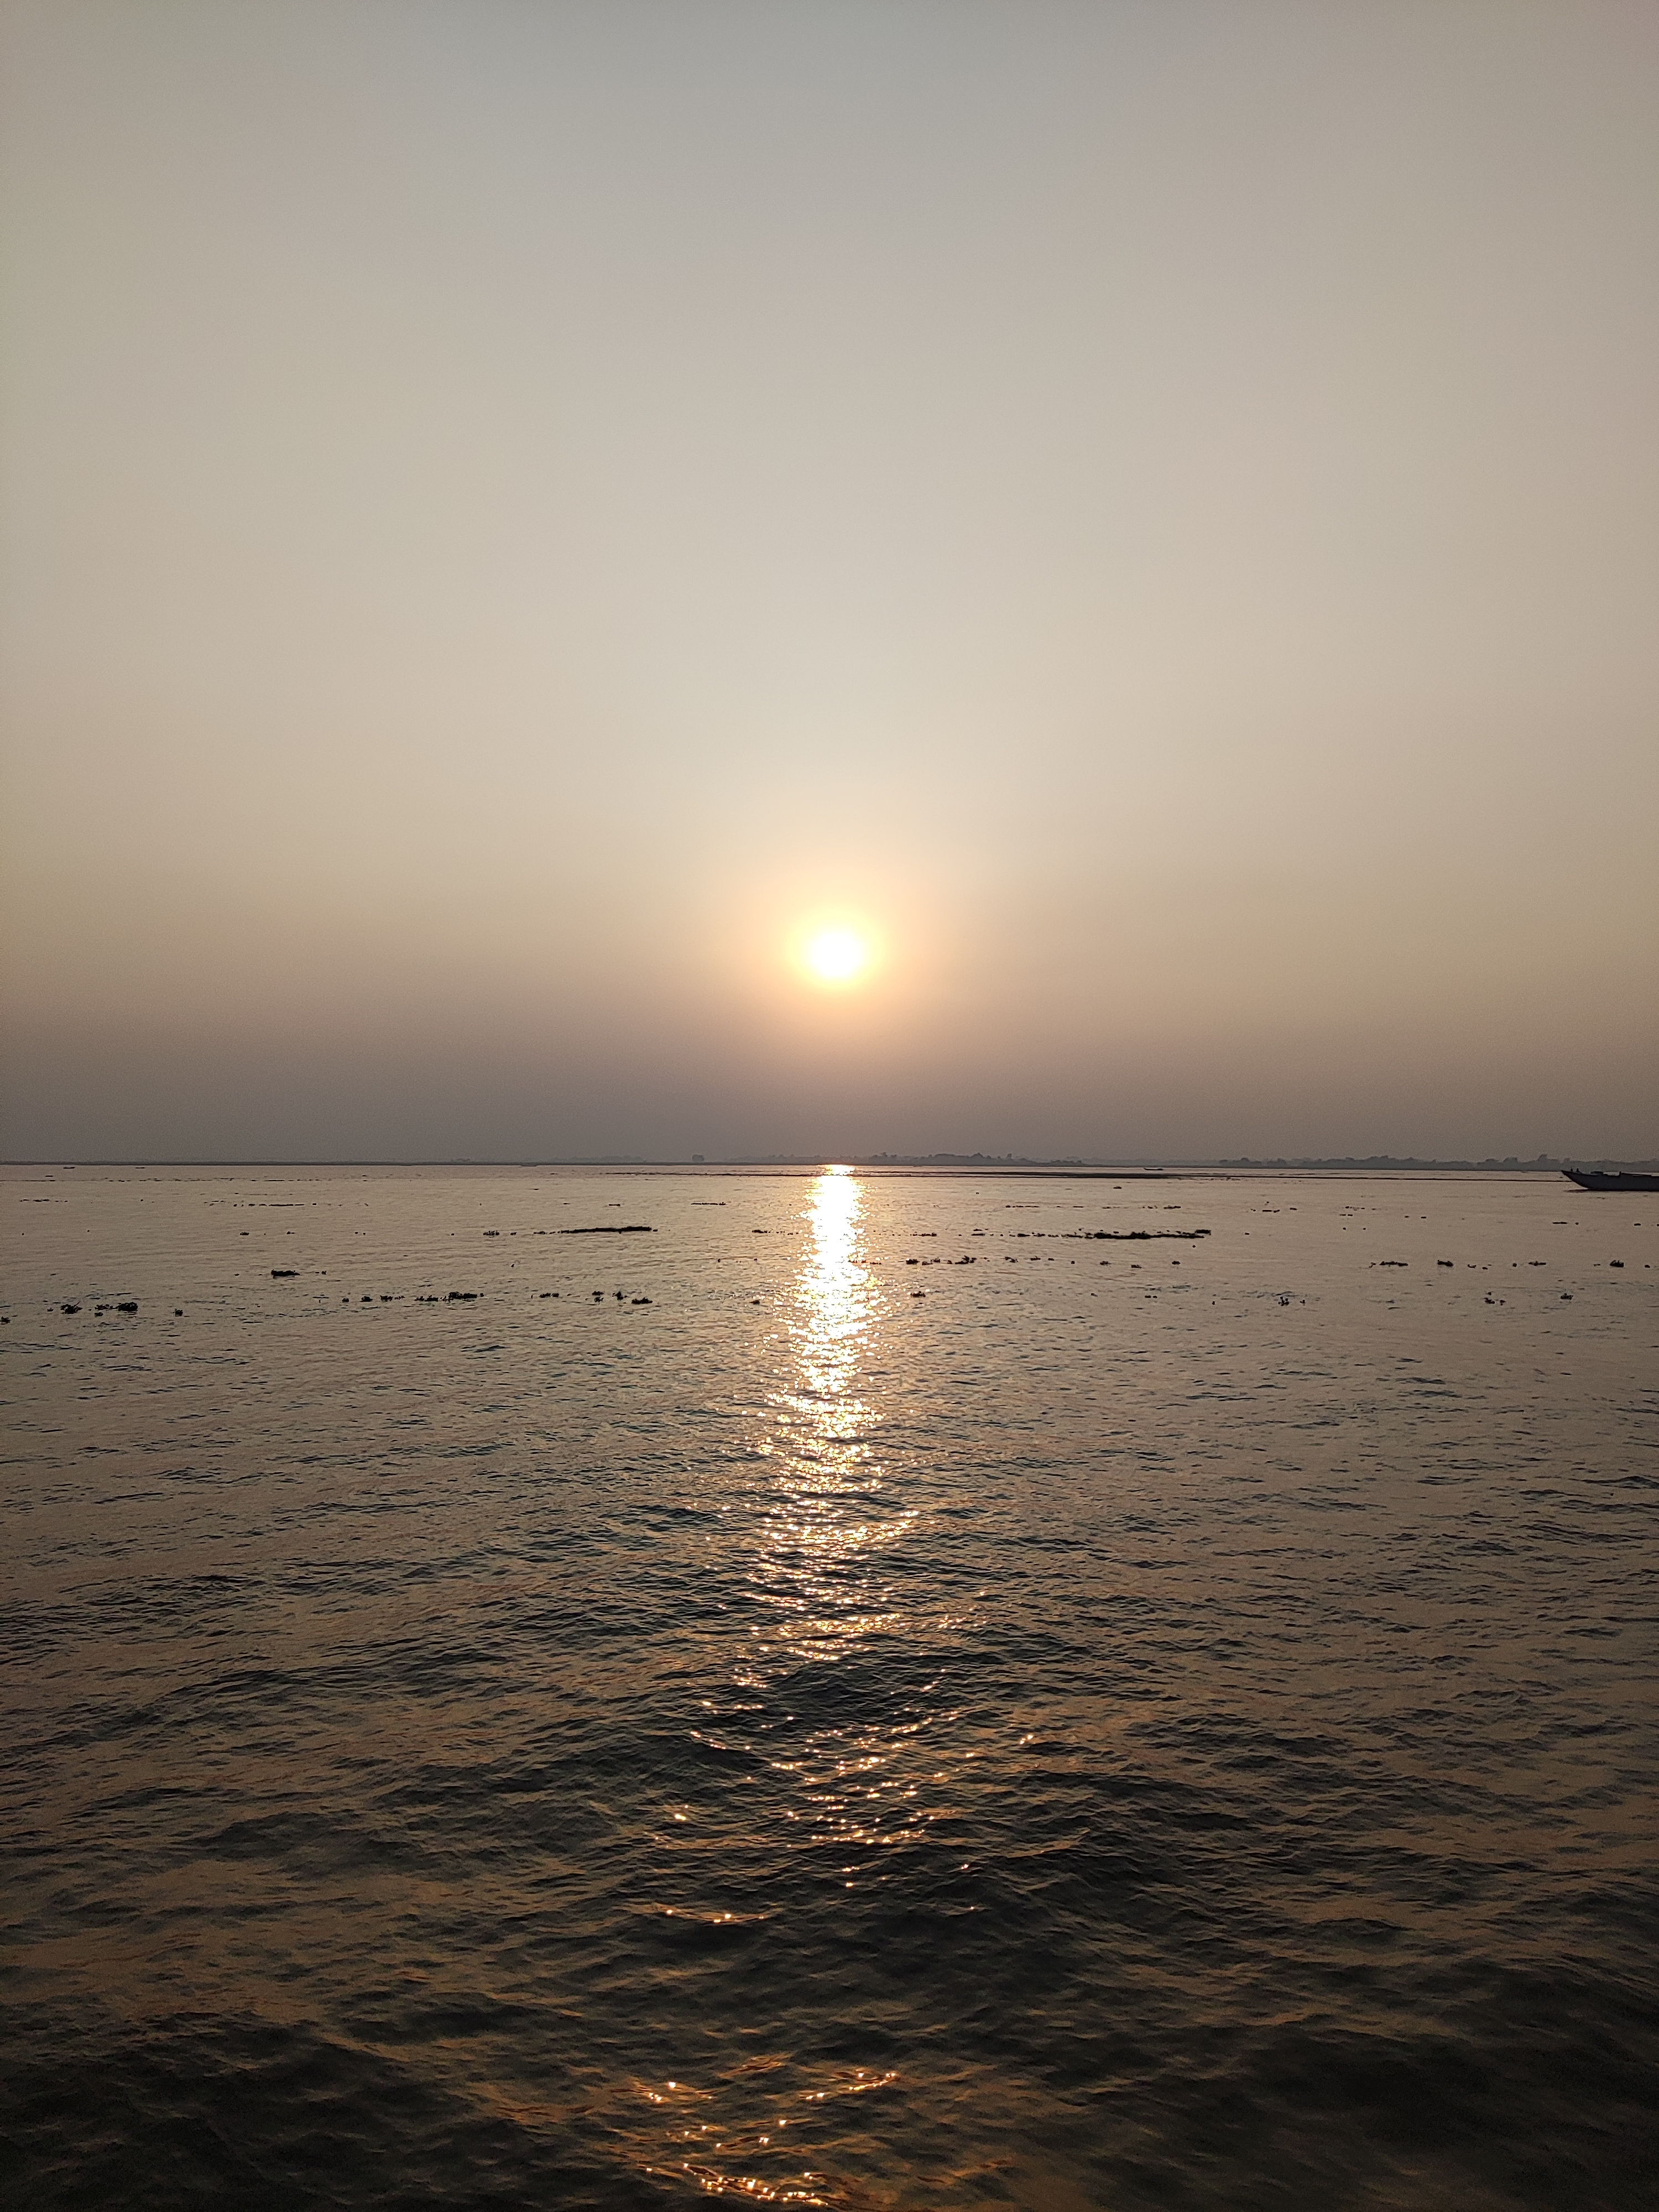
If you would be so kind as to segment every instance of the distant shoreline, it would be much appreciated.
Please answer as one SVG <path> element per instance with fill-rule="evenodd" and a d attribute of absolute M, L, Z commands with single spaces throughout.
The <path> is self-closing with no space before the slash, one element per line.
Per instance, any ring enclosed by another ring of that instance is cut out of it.
<path fill-rule="evenodd" d="M 714 1158 L 655 1158 L 641 1155 L 574 1156 L 534 1160 L 501 1158 L 154 1158 L 65 1159 L 62 1157 L 0 1161 L 0 1170 L 154 1169 L 453 1169 L 529 1171 L 581 1167 L 714 1173 L 737 1169 L 813 1173 L 831 1164 L 875 1172 L 905 1170 L 1024 1179 L 1120 1176 L 1147 1181 L 1192 1176 L 1418 1173 L 1490 1175 L 1559 1175 L 1570 1167 L 1608 1171 L 1659 1172 L 1659 1158 L 1618 1159 L 1576 1156 L 1571 1158 L 1433 1159 L 1396 1156 L 1118 1161 L 1071 1158 L 1044 1160 L 1011 1155 L 742 1154 Z"/>

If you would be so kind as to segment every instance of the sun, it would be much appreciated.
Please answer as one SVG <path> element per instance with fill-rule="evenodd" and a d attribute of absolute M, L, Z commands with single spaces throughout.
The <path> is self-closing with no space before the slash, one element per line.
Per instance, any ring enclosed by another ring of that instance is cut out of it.
<path fill-rule="evenodd" d="M 841 987 L 856 981 L 870 965 L 872 955 L 869 941 L 855 930 L 841 925 L 817 929 L 806 939 L 802 955 L 807 972 L 817 981 Z"/>

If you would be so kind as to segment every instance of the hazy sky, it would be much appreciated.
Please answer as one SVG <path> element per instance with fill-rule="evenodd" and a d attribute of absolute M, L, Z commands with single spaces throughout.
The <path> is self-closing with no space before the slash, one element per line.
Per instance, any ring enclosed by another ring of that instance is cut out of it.
<path fill-rule="evenodd" d="M 1659 10 L 1644 3 L 968 0 L 8 0 L 1 9 L 0 647 L 3 650 L 6 1063 L 0 1146 L 14 1156 L 420 1157 L 939 1149 L 1103 1155 L 1659 1152 Z M 881 956 L 861 986 L 817 988 L 791 957 L 814 919 L 861 927 Z"/>

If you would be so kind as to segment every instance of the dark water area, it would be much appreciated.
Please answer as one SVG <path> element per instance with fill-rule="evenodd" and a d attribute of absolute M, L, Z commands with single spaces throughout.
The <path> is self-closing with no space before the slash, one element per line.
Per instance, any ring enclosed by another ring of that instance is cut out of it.
<path fill-rule="evenodd" d="M 7 1173 L 4 1268 L 3 2148 L 5 2201 L 28 2207 L 671 2207 L 699 2196 L 833 2208 L 1630 2207 L 1659 2198 L 1659 1200 L 1600 1200 L 1540 1177 L 1022 1183 L 914 1175 L 161 1170 Z"/>

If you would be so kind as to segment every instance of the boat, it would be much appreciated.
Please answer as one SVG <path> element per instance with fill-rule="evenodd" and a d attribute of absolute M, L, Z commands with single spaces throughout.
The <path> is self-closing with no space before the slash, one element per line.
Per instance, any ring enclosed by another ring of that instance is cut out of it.
<path fill-rule="evenodd" d="M 1600 1193 L 1659 1193 L 1659 1174 L 1630 1170 L 1609 1171 L 1563 1169 L 1565 1176 L 1581 1189 Z"/>

